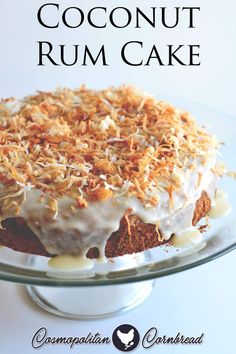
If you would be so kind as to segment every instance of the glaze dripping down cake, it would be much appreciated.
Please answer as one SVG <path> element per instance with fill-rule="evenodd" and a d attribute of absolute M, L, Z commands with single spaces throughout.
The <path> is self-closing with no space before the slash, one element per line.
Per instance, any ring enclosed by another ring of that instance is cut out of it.
<path fill-rule="evenodd" d="M 126 86 L 98 91 L 90 90 L 83 86 L 79 90 L 60 89 L 54 92 L 39 92 L 22 100 L 6 99 L 0 101 L 0 217 L 1 221 L 0 244 L 22 252 L 47 256 L 62 255 L 83 255 L 89 257 L 114 257 L 138 252 L 167 243 L 173 236 L 177 238 L 184 231 L 194 229 L 199 221 L 209 212 L 216 189 L 219 172 L 216 166 L 219 144 L 215 137 L 199 126 L 189 114 L 132 87 Z"/>

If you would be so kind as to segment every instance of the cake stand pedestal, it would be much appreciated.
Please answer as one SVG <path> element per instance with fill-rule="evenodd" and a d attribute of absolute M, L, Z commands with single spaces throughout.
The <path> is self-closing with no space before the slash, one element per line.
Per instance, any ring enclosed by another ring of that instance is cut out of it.
<path fill-rule="evenodd" d="M 65 287 L 52 287 L 27 285 L 26 288 L 29 295 L 35 303 L 45 310 L 58 316 L 73 319 L 94 319 L 117 315 L 126 311 L 140 304 L 148 297 L 152 290 L 154 285 L 154 280 L 128 284 L 103 286 L 75 287 L 71 288 Z"/>

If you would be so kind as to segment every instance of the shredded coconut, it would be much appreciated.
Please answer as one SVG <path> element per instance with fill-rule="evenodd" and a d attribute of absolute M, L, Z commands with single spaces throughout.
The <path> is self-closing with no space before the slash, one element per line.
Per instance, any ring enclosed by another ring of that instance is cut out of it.
<path fill-rule="evenodd" d="M 176 109 L 169 104 L 158 100 L 131 87 L 125 86 L 97 91 L 89 90 L 83 86 L 78 90 L 61 89 L 54 92 L 40 92 L 33 96 L 26 97 L 12 110 L 11 99 L 0 101 L 0 181 L 5 187 L 6 196 L 11 192 L 15 193 L 18 189 L 28 185 L 45 191 L 54 198 L 64 195 L 74 198 L 80 208 L 86 208 L 90 200 L 102 201 L 125 193 L 137 197 L 146 205 L 156 205 L 159 199 L 148 199 L 148 191 L 165 189 L 169 194 L 169 204 L 173 205 L 173 192 L 182 186 L 178 178 L 178 172 L 191 161 L 197 158 L 204 164 L 211 155 L 212 150 L 216 150 L 219 144 L 214 136 L 207 133 L 204 128 L 198 126 L 188 113 Z M 188 168 L 194 169 L 194 165 Z M 18 187 L 14 190 L 13 185 Z"/>

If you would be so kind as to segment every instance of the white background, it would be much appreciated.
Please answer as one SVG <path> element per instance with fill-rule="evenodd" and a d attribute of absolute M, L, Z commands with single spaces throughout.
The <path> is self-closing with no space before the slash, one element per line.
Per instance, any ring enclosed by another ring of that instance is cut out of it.
<path fill-rule="evenodd" d="M 127 6 L 132 10 L 136 5 L 147 11 L 150 6 L 201 6 L 201 12 L 196 17 L 196 28 L 191 30 L 186 29 L 186 18 L 182 17 L 180 26 L 172 30 L 165 30 L 160 26 L 156 29 L 144 25 L 142 30 L 134 28 L 115 30 L 110 26 L 103 30 L 96 30 L 85 25 L 79 29 L 65 29 L 62 24 L 58 29 L 50 30 L 42 29 L 36 19 L 37 8 L 45 2 L 36 0 L 13 1 L 1 0 L 0 5 L 0 97 L 16 96 L 20 97 L 38 90 L 50 90 L 58 86 L 76 87 L 83 83 L 92 88 L 98 88 L 125 83 L 130 83 L 155 93 L 165 93 L 186 98 L 212 106 L 235 116 L 235 95 L 236 23 L 235 19 L 236 3 L 232 0 L 163 1 L 148 0 L 144 1 L 107 0 L 99 1 L 56 1 L 64 10 L 66 2 L 69 6 L 77 5 L 85 10 L 95 6 L 106 6 L 110 8 L 118 6 Z M 157 326 L 161 334 L 173 335 L 179 331 L 196 336 L 204 332 L 206 340 L 201 347 L 159 347 L 150 351 L 164 353 L 233 353 L 235 349 L 236 308 L 235 265 L 235 252 L 213 262 L 195 269 L 158 280 L 152 295 L 143 305 L 119 317 L 109 319 L 85 322 L 65 320 L 48 315 L 31 303 L 20 286 L 0 281 L 0 352 L 6 354 L 17 352 L 26 354 L 35 352 L 31 347 L 31 339 L 35 331 L 42 326 L 48 327 L 49 335 L 56 336 L 75 336 L 98 330 L 103 335 L 109 335 L 116 326 L 123 323 L 132 323 L 143 333 L 152 326 Z M 125 65 L 120 58 L 119 51 L 123 44 L 130 40 L 144 41 L 143 57 L 148 56 L 151 46 L 155 43 L 164 54 L 166 44 L 201 44 L 201 67 L 160 67 L 154 61 L 151 67 L 132 68 Z M 98 49 L 100 45 L 105 44 L 110 66 L 82 67 L 79 64 L 73 67 L 37 67 L 38 51 L 37 44 L 38 40 L 46 40 L 56 44 L 81 44 L 82 49 L 85 43 L 93 50 Z M 110 346 L 106 349 L 103 347 L 94 349 L 88 346 L 73 349 L 74 353 L 108 352 L 118 352 Z M 61 346 L 40 349 L 41 353 L 69 353 L 71 349 Z M 54 21 L 55 17 L 52 13 L 49 19 Z M 138 348 L 134 353 L 145 352 Z"/>

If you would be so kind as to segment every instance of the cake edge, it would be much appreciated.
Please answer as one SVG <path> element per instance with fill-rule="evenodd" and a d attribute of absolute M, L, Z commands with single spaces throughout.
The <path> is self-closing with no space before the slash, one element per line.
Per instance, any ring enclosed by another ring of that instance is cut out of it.
<path fill-rule="evenodd" d="M 130 215 L 126 214 L 121 218 L 119 229 L 111 234 L 107 241 L 105 249 L 105 254 L 107 258 L 113 258 L 124 255 L 137 253 L 171 242 L 171 239 L 165 241 L 158 229 L 157 231 L 155 225 L 142 222 L 140 218 L 134 214 Z M 2 229 L 0 229 L 0 243 L 1 245 L 12 249 L 18 252 L 22 252 L 27 254 L 31 254 L 49 257 L 52 257 L 56 255 L 48 253 L 38 238 L 34 233 L 27 225 L 23 218 L 15 217 L 13 218 L 8 218 L 2 222 Z M 211 201 L 207 193 L 203 191 L 200 198 L 196 202 L 192 221 L 192 225 L 195 226 L 200 220 L 206 216 L 211 207 Z M 87 258 L 99 258 L 99 252 L 98 248 L 94 247 L 87 252 Z"/>

